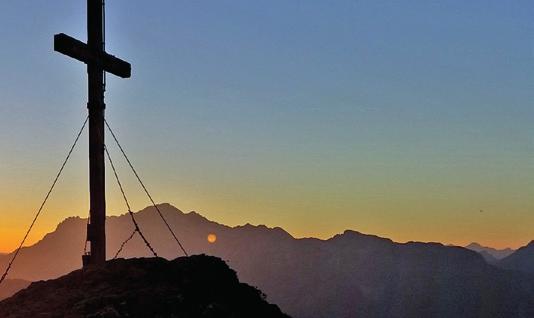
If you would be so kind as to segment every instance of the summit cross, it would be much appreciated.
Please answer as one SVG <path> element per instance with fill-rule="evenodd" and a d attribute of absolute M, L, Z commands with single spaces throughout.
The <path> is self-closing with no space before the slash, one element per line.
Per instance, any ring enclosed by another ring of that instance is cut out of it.
<path fill-rule="evenodd" d="M 104 93 L 105 89 L 105 71 L 123 78 L 129 78 L 131 74 L 131 64 L 105 52 L 104 37 L 105 30 L 104 11 L 104 0 L 87 0 L 87 44 L 62 33 L 54 35 L 54 50 L 87 64 L 88 86 L 89 148 L 90 220 L 87 227 L 87 241 L 91 243 L 89 252 L 82 256 L 83 266 L 98 265 L 105 263 L 106 257 L 106 243 L 105 224 L 106 212 L 105 189 L 105 159 L 104 155 L 105 115 Z"/>

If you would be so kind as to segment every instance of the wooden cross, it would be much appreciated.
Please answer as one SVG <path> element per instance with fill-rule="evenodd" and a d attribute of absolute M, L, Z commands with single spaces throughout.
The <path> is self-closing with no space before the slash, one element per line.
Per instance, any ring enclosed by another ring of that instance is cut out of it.
<path fill-rule="evenodd" d="M 130 64 L 105 52 L 103 39 L 104 35 L 104 5 L 103 0 L 87 0 L 87 21 L 88 39 L 87 44 L 64 34 L 55 34 L 54 39 L 54 50 L 83 62 L 87 64 L 88 80 L 88 96 L 89 128 L 89 168 L 90 190 L 90 222 L 87 227 L 87 240 L 90 244 L 90 252 L 82 257 L 84 267 L 91 265 L 100 265 L 106 262 L 106 246 L 105 223 L 106 212 L 105 193 L 105 176 L 104 137 L 105 133 L 104 120 L 105 109 L 104 96 L 105 85 L 104 81 L 105 71 L 123 78 L 131 77 L 131 68 Z"/>

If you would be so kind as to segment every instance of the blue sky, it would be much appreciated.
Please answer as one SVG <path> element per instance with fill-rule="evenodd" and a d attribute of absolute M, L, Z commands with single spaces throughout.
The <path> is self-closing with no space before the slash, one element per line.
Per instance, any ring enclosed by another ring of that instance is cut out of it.
<path fill-rule="evenodd" d="M 107 117 L 161 201 L 167 201 L 185 210 L 196 210 L 211 218 L 227 224 L 254 223 L 282 226 L 297 236 L 329 236 L 349 227 L 402 240 L 433 240 L 460 243 L 475 240 L 498 246 L 521 244 L 531 239 L 534 144 L 533 109 L 534 5 L 528 1 L 168 1 L 107 0 L 107 51 L 133 63 L 133 77 L 129 81 L 108 76 Z M 2 80 L 0 84 L 0 176 L 4 181 L 1 213 L 18 218 L 5 224 L 16 233 L 25 226 L 84 116 L 86 99 L 85 66 L 52 51 L 52 34 L 63 32 L 85 40 L 85 1 L 38 1 L 4 1 L 0 4 Z M 64 183 L 37 233 L 44 233 L 66 215 L 86 215 L 86 143 L 80 144 Z M 125 210 L 110 182 L 109 212 L 120 213 Z M 138 194 L 133 195 L 139 209 L 148 203 Z"/>

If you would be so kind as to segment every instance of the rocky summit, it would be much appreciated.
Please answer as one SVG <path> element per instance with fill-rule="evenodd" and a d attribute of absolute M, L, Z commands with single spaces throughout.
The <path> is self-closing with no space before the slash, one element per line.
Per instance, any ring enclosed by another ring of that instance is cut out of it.
<path fill-rule="evenodd" d="M 181 257 L 171 261 L 160 258 L 152 258 L 120 259 L 109 261 L 103 267 L 78 270 L 57 279 L 32 283 L 28 288 L 19 292 L 12 297 L 0 302 L 0 317 L 6 318 L 49 317 L 66 317 L 70 318 L 85 317 L 102 318 L 125 317 L 235 317 L 289 317 L 280 311 L 278 306 L 268 303 L 261 291 L 244 283 L 240 283 L 235 272 L 223 261 L 217 257 L 199 255 L 187 257 Z"/>

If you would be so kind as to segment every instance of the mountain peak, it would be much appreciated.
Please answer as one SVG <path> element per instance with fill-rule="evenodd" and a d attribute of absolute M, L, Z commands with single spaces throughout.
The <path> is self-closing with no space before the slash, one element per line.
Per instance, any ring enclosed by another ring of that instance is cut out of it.
<path fill-rule="evenodd" d="M 482 249 L 483 247 L 483 246 L 476 242 L 474 242 L 470 243 L 470 244 L 466 246 L 466 248 L 471 249 Z"/>
<path fill-rule="evenodd" d="M 280 227 L 277 227 L 271 228 L 263 224 L 255 225 L 249 223 L 245 223 L 247 224 L 235 226 L 234 229 L 239 230 L 240 230 L 251 233 L 253 232 L 258 233 L 268 234 L 275 235 L 280 237 L 289 238 L 293 238 L 293 236 L 286 231 Z"/>
<path fill-rule="evenodd" d="M 360 231 L 346 229 L 343 233 L 343 235 L 349 235 L 360 236 L 364 235 L 363 233 L 359 232 Z"/>
<path fill-rule="evenodd" d="M 74 216 L 72 217 L 68 217 L 63 220 L 57 225 L 56 229 L 67 226 L 73 223 L 80 222 L 78 221 L 87 220 L 82 218 L 78 216 Z"/>
<path fill-rule="evenodd" d="M 342 234 L 338 234 L 334 235 L 331 239 L 355 239 L 362 240 L 379 241 L 393 243 L 392 239 L 385 238 L 375 235 L 362 233 L 358 231 L 346 229 Z"/>
<path fill-rule="evenodd" d="M 181 214 L 185 214 L 185 213 L 176 207 L 169 203 L 157 203 L 156 205 L 162 213 L 165 211 L 170 211 L 175 212 Z M 138 212 L 136 213 L 142 213 L 151 212 L 157 210 L 154 208 L 155 207 L 151 205 L 144 208 Z"/>
<path fill-rule="evenodd" d="M 484 246 L 478 243 L 474 242 L 464 247 L 480 254 L 481 254 L 488 263 L 493 264 L 502 259 L 508 256 L 515 251 L 509 248 L 501 249 L 497 249 L 490 247 Z"/>

